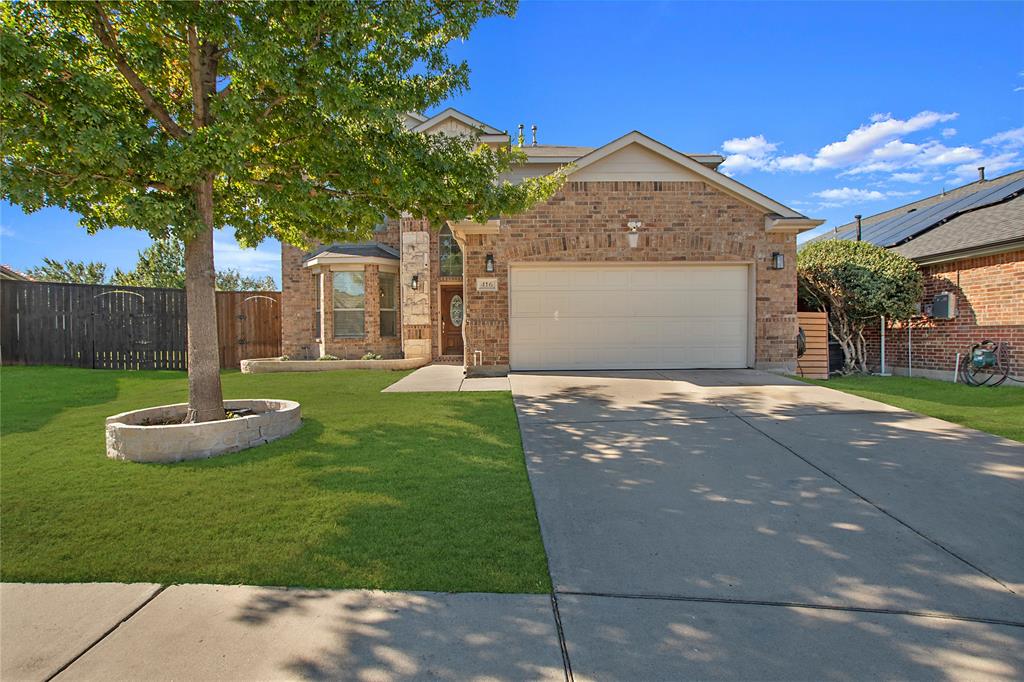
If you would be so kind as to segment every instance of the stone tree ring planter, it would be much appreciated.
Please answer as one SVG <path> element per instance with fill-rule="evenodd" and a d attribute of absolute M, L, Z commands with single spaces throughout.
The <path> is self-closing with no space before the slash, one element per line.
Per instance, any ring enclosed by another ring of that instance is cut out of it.
<path fill-rule="evenodd" d="M 106 418 L 106 448 L 108 458 L 144 462 L 169 462 L 205 458 L 238 451 L 281 438 L 295 432 L 301 424 L 300 403 L 286 400 L 255 399 L 223 401 L 226 409 L 249 410 L 253 413 L 213 422 L 191 423 L 170 423 L 184 418 L 188 403 L 174 404 L 122 413 Z"/>

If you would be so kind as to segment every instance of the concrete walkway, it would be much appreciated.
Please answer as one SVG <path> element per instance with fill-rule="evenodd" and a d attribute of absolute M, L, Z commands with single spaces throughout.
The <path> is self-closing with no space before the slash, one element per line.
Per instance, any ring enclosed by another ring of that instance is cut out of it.
<path fill-rule="evenodd" d="M 1021 679 L 1024 675 L 1024 445 L 850 395 L 755 371 L 619 372 L 512 375 L 512 387 L 571 669 L 577 679 L 852 679 L 905 678 Z"/>
<path fill-rule="evenodd" d="M 471 391 L 511 391 L 509 377 L 488 377 L 466 378 L 464 368 L 459 365 L 434 364 L 420 368 L 386 388 L 381 392 L 448 392 Z"/>
<path fill-rule="evenodd" d="M 394 593 L 357 590 L 292 590 L 237 586 L 195 585 L 174 586 L 103 584 L 45 585 L 3 584 L 0 588 L 0 677 L 4 682 L 26 680 L 220 680 L 328 679 L 333 680 L 410 680 L 414 679 L 565 680 L 564 666 L 549 595 Z"/>

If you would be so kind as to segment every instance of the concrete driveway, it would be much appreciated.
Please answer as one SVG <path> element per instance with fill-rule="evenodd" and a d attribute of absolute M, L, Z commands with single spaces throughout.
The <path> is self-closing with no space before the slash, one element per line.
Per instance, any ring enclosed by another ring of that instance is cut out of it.
<path fill-rule="evenodd" d="M 744 370 L 513 375 L 511 382 L 555 590 L 565 645 L 574 676 L 583 679 L 771 678 L 860 679 L 871 677 L 1020 679 L 1024 671 L 1024 445 L 860 398 L 764 373 Z"/>

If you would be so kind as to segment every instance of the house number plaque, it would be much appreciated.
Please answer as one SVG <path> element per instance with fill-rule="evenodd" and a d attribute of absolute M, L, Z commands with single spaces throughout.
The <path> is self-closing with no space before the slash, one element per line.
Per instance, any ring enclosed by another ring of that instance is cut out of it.
<path fill-rule="evenodd" d="M 498 291 L 498 282 L 497 278 L 476 278 L 476 291 L 493 292 Z"/>

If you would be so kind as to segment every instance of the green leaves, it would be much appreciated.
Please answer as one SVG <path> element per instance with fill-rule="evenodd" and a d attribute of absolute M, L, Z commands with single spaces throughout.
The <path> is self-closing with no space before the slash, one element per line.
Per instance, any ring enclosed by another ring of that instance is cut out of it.
<path fill-rule="evenodd" d="M 33 279 L 40 281 L 85 284 L 101 284 L 105 282 L 106 264 L 99 262 L 78 262 L 69 260 L 59 261 L 45 257 L 42 265 L 29 269 L 26 274 Z"/>
<path fill-rule="evenodd" d="M 806 300 L 817 302 L 817 308 L 836 311 L 851 321 L 865 321 L 884 316 L 894 319 L 906 319 L 911 316 L 922 294 L 923 286 L 921 274 L 914 262 L 897 253 L 869 243 L 844 240 L 827 240 L 809 243 L 798 252 L 798 273 L 801 291 Z"/>
<path fill-rule="evenodd" d="M 512 184 L 497 181 L 520 158 L 516 152 L 479 146 L 471 139 L 424 135 L 408 131 L 401 122 L 406 112 L 430 109 L 468 86 L 468 66 L 448 60 L 448 43 L 467 38 L 479 18 L 514 13 L 515 2 L 357 2 L 335 3 L 227 2 L 162 3 L 134 0 L 126 2 L 18 2 L 0 6 L 0 194 L 29 211 L 53 204 L 78 212 L 90 232 L 120 225 L 186 241 L 203 228 L 195 209 L 194 188 L 207 172 L 215 177 L 214 224 L 232 227 L 240 242 L 251 247 L 269 236 L 297 244 L 360 239 L 383 215 L 397 217 L 405 213 L 435 221 L 486 218 L 523 211 L 552 194 L 565 179 L 562 174 Z"/>

